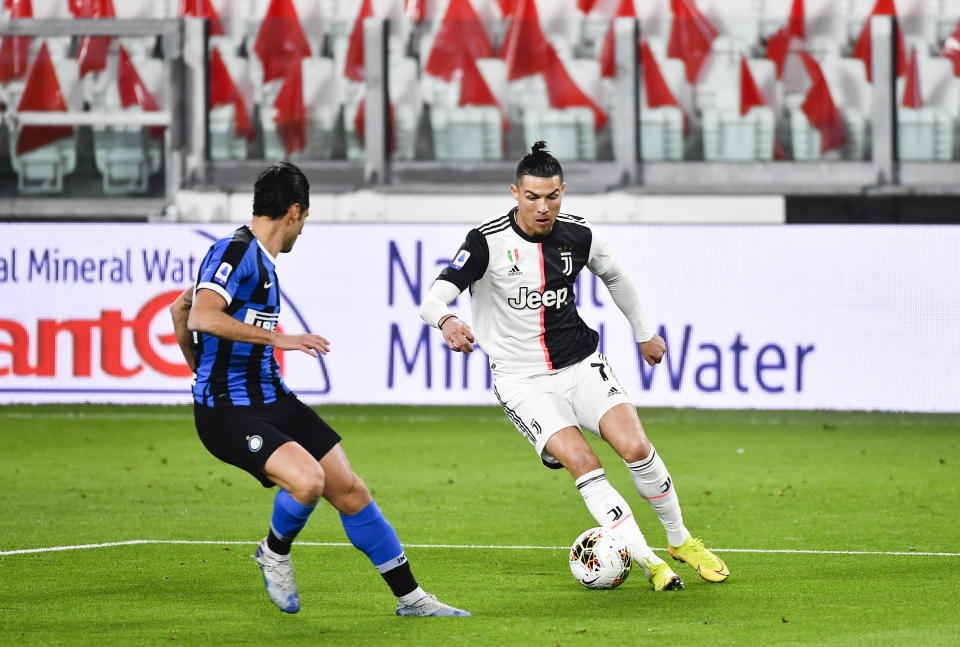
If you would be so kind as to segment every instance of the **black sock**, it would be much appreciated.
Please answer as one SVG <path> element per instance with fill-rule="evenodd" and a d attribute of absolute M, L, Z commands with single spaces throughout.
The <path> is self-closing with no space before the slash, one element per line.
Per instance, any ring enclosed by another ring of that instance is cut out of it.
<path fill-rule="evenodd" d="M 292 540 L 288 541 L 280 538 L 275 534 L 271 528 L 267 536 L 267 544 L 271 551 L 280 555 L 286 555 L 290 553 L 292 542 Z"/>
<path fill-rule="evenodd" d="M 412 592 L 417 589 L 418 585 L 412 573 L 409 562 L 405 561 L 404 563 L 396 567 L 381 574 L 393 593 L 397 598 Z"/>

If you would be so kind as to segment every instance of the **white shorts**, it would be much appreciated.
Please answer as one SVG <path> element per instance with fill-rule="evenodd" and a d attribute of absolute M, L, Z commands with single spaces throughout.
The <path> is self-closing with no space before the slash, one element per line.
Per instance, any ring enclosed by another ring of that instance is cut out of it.
<path fill-rule="evenodd" d="M 600 418 L 613 407 L 619 404 L 632 402 L 617 379 L 605 356 L 600 353 L 594 353 L 578 363 L 550 373 L 531 376 L 518 376 L 502 375 L 494 377 L 494 392 L 508 417 L 534 447 L 545 466 L 557 469 L 563 466 L 545 450 L 546 443 L 556 432 L 567 427 L 581 427 L 600 437 L 599 424 Z"/>

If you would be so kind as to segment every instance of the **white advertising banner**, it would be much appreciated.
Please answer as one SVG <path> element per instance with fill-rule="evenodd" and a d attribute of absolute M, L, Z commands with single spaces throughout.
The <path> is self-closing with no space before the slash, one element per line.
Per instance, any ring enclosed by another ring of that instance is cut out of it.
<path fill-rule="evenodd" d="M 638 406 L 935 411 L 960 412 L 960 226 L 619 225 L 603 224 L 596 231 L 610 240 L 635 279 L 648 317 L 667 339 L 668 352 L 662 364 L 651 368 L 641 361 L 629 327 L 602 284 L 587 272 L 581 275 L 576 297 L 582 317 L 601 334 L 601 346 Z M 174 338 L 168 307 L 193 279 L 212 240 L 230 233 L 236 224 L 2 224 L 0 232 L 0 402 L 189 403 L 191 377 Z M 277 270 L 282 292 L 281 328 L 287 332 L 311 331 L 331 340 L 331 352 L 319 360 L 294 351 L 281 354 L 284 380 L 309 403 L 494 404 L 490 377 L 482 351 L 468 356 L 449 352 L 437 331 L 425 326 L 418 317 L 419 300 L 462 242 L 467 225 L 417 224 L 308 224 L 292 253 L 280 256 Z M 469 294 L 459 297 L 456 310 L 469 322 Z"/>

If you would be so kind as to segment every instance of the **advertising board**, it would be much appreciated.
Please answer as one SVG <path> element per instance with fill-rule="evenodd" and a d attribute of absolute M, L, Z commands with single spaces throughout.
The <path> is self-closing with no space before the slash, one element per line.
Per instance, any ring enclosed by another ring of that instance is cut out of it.
<path fill-rule="evenodd" d="M 652 368 L 642 362 L 628 325 L 600 281 L 586 271 L 580 276 L 575 295 L 582 317 L 601 334 L 601 346 L 637 405 L 718 408 L 852 409 L 960 412 L 960 229 L 953 227 L 597 224 L 596 233 L 610 239 L 638 288 L 647 316 L 667 340 L 668 352 L 662 364 Z M 237 224 L 0 224 L 0 402 L 189 403 L 191 375 L 179 353 L 167 307 L 195 278 L 202 257 L 213 240 L 231 232 Z M 438 333 L 418 319 L 418 303 L 442 267 L 451 260 L 469 227 L 459 224 L 336 224 L 308 224 L 292 253 L 279 257 L 278 274 L 282 292 L 281 328 L 288 332 L 315 332 L 331 340 L 331 353 L 317 360 L 297 351 L 279 354 L 285 381 L 309 403 L 495 404 L 483 351 L 467 355 L 450 353 Z M 464 293 L 452 308 L 469 322 L 470 294 Z"/>

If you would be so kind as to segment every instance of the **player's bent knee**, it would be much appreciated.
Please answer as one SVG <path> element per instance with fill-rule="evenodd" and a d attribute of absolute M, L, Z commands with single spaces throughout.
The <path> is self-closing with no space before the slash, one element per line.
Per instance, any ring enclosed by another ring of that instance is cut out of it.
<path fill-rule="evenodd" d="M 621 457 L 627 462 L 631 463 L 644 460 L 649 456 L 651 450 L 651 446 L 648 440 L 644 437 L 640 437 L 635 439 L 632 439 L 619 448 Z"/>
<path fill-rule="evenodd" d="M 342 483 L 328 484 L 323 496 L 340 512 L 348 515 L 357 513 L 368 505 L 372 500 L 372 496 L 363 480 L 351 471 L 351 477 Z"/>
<path fill-rule="evenodd" d="M 293 498 L 300 503 L 306 505 L 314 505 L 320 499 L 324 492 L 325 486 L 325 475 L 323 470 L 318 463 L 314 469 L 303 470 L 290 480 L 289 486 L 291 490 L 290 493 Z"/>
<path fill-rule="evenodd" d="M 573 474 L 578 476 L 600 468 L 602 466 L 598 458 L 590 451 L 583 451 L 581 452 L 574 452 L 564 457 L 561 461 L 566 468 Z"/>

